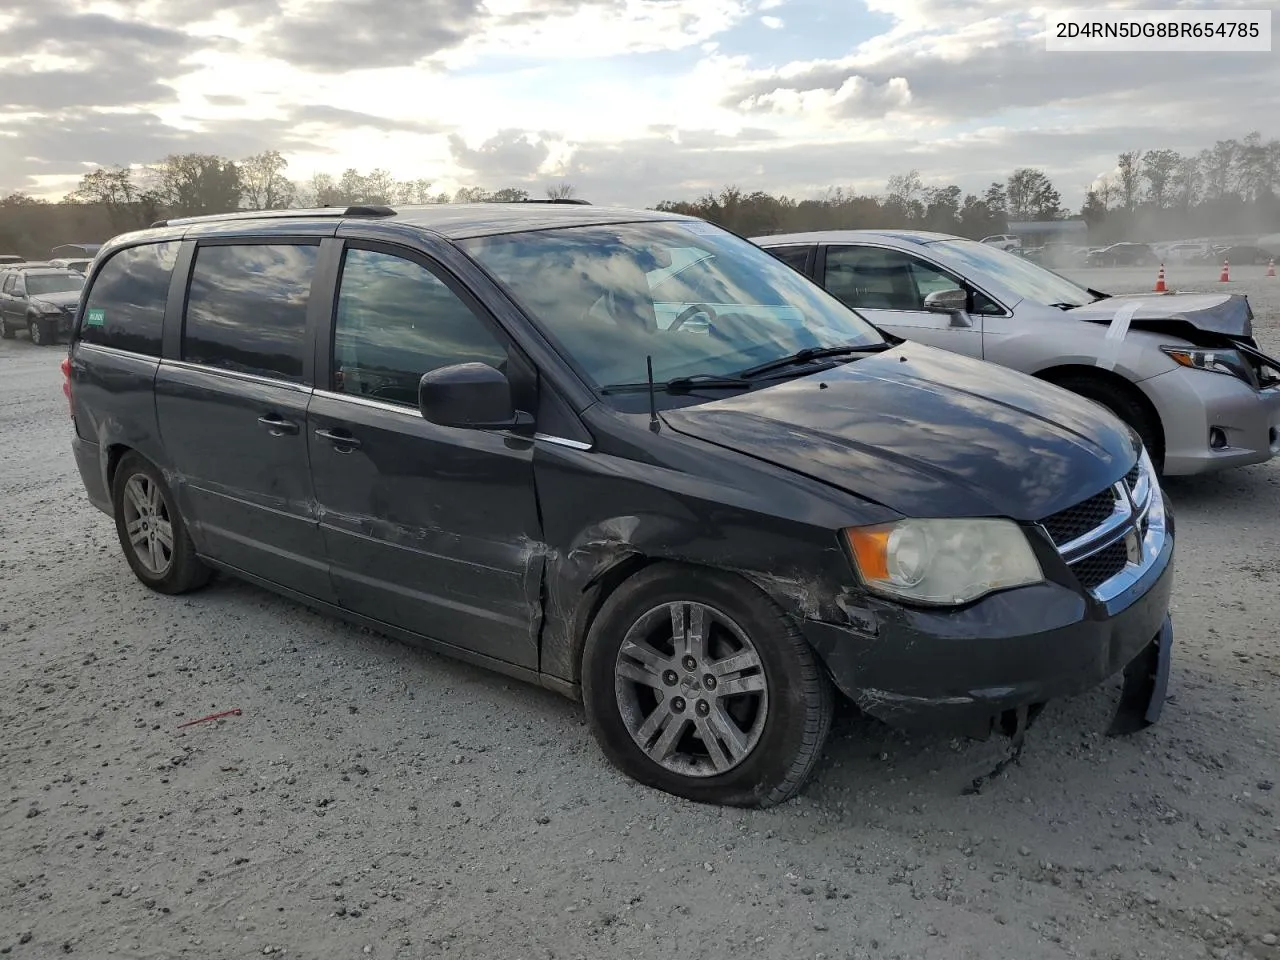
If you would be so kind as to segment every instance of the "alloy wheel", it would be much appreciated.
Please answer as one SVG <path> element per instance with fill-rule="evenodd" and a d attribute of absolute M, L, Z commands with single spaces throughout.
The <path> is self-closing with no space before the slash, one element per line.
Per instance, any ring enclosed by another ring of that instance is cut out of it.
<path fill-rule="evenodd" d="M 158 484 L 145 474 L 139 473 L 129 478 L 124 489 L 123 515 L 129 543 L 137 560 L 150 575 L 163 577 L 172 565 L 174 545 L 172 524 L 163 495 Z"/>
<path fill-rule="evenodd" d="M 769 693 L 762 658 L 751 640 L 737 623 L 711 605 L 693 602 L 673 602 L 653 608 L 638 619 L 625 635 L 615 662 L 615 694 L 620 715 L 633 740 L 649 758 L 667 770 L 684 776 L 707 777 L 728 773 L 747 759 L 758 744 L 768 715 Z"/>

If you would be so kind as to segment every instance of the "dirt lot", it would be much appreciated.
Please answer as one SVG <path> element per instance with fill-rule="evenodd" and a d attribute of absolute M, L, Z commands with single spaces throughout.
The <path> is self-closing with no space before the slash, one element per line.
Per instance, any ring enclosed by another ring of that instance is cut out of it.
<path fill-rule="evenodd" d="M 1280 465 L 1168 485 L 1178 513 L 1177 657 L 1165 719 L 1153 730 L 1122 742 L 1101 737 L 1116 693 L 1112 688 L 1050 707 L 1029 734 L 1024 760 L 974 797 L 960 791 L 1003 756 L 1001 744 L 907 739 L 865 719 L 841 720 L 817 780 L 800 800 L 764 813 L 701 808 L 632 785 L 603 762 L 574 703 L 353 629 L 227 579 L 183 600 L 148 594 L 127 571 L 109 521 L 86 504 L 73 463 L 56 349 L 37 349 L 22 339 L 0 345 L 0 534 L 4 539 L 0 593 L 0 779 L 8 796 L 0 812 L 0 952 L 16 957 L 251 957 L 663 958 L 1145 958 L 1280 957 L 1280 761 L 1280 604 Z M 1280 281 L 1240 267 L 1233 288 L 1252 294 L 1264 348 L 1280 351 Z M 1089 271 L 1089 283 L 1114 290 L 1149 290 L 1155 271 Z M 1216 270 L 1171 271 L 1170 284 L 1215 288 Z M 236 707 L 243 714 L 178 731 L 183 721 Z"/>

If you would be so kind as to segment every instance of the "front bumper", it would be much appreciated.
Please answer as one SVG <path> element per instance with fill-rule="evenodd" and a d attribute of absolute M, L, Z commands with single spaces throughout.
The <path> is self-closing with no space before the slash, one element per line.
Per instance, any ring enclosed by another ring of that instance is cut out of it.
<path fill-rule="evenodd" d="M 1052 582 L 995 594 L 959 611 L 936 611 L 903 607 L 876 600 L 858 610 L 847 609 L 852 626 L 807 620 L 801 629 L 827 665 L 836 686 L 868 714 L 899 728 L 954 732 L 980 737 L 989 734 L 993 724 L 1004 712 L 1083 692 L 1118 674 L 1157 643 L 1168 654 L 1167 620 L 1173 580 L 1173 514 L 1165 500 L 1165 533 L 1158 551 L 1138 577 L 1120 593 L 1106 601 L 1084 596 L 1068 586 Z"/>
<path fill-rule="evenodd" d="M 1164 471 L 1166 475 L 1190 475 L 1267 461 L 1280 452 L 1280 388 L 1259 391 L 1233 377 L 1197 370 L 1177 369 L 1141 381 L 1140 385 L 1157 409 L 1165 432 L 1165 458 Z M 1215 427 L 1223 431 L 1227 442 L 1225 447 L 1213 448 L 1210 444 L 1210 432 Z"/>

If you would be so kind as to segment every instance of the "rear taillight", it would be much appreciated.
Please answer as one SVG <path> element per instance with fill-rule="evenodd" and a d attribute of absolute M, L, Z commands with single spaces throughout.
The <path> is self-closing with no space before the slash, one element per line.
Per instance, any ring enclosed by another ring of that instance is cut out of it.
<path fill-rule="evenodd" d="M 74 418 L 74 411 L 72 403 L 71 376 L 71 361 L 69 355 L 62 360 L 60 367 L 64 377 L 63 386 L 63 391 L 68 401 L 69 414 Z"/>

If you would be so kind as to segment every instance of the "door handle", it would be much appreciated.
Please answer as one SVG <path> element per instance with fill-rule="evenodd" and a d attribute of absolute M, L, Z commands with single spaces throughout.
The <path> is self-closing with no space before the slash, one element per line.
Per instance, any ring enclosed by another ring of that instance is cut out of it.
<path fill-rule="evenodd" d="M 322 439 L 330 441 L 339 453 L 349 453 L 360 446 L 360 441 L 345 431 L 341 433 L 324 429 L 317 429 L 314 435 Z"/>
<path fill-rule="evenodd" d="M 258 423 L 268 429 L 272 436 L 296 435 L 300 432 L 297 424 L 286 420 L 276 415 L 268 415 L 258 418 Z"/>

